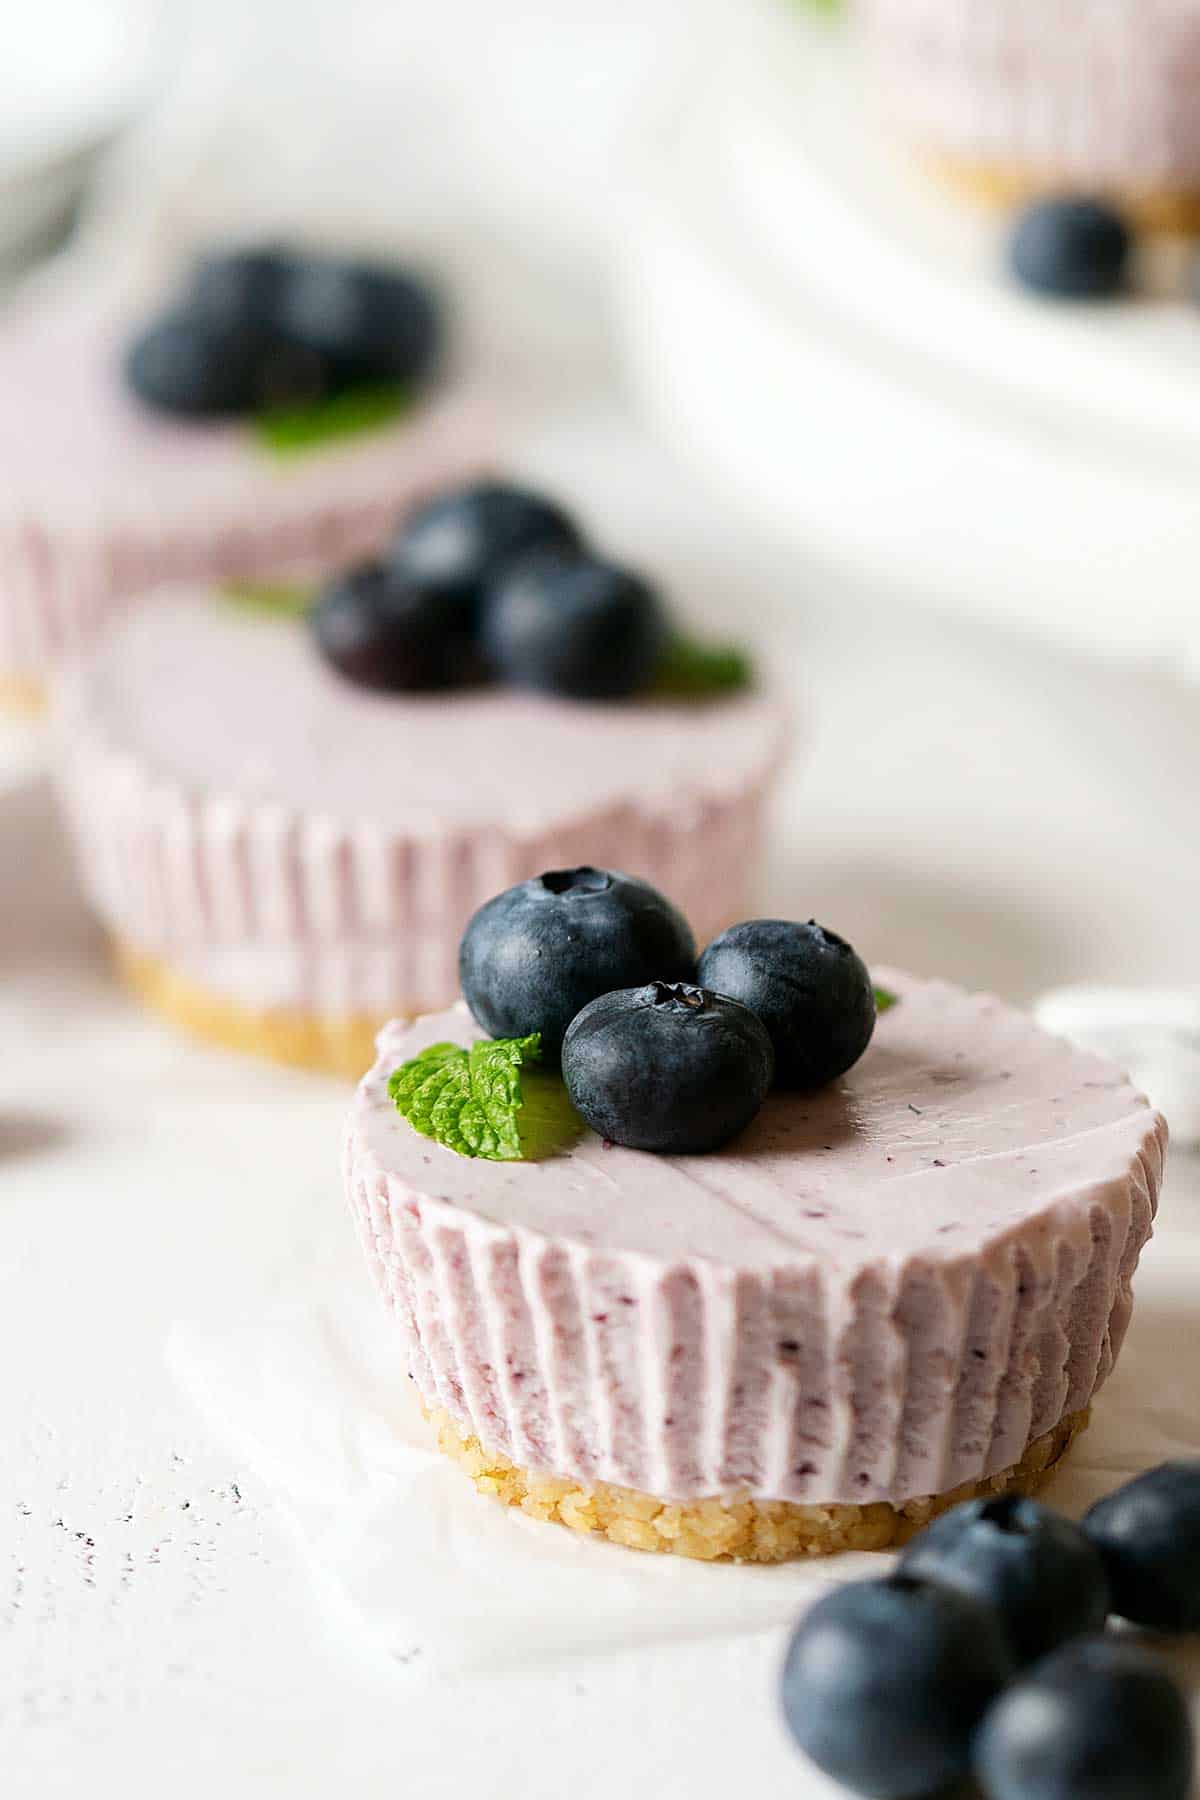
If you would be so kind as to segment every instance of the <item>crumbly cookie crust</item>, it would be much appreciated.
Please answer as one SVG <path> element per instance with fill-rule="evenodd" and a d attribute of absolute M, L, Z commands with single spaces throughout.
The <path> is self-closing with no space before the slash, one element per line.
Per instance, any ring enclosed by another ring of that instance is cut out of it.
<path fill-rule="evenodd" d="M 191 1034 L 229 1049 L 318 1072 L 331 1073 L 356 1081 L 374 1062 L 376 1037 L 386 1019 L 364 1015 L 336 1017 L 298 1009 L 255 1009 L 209 989 L 181 974 L 165 960 L 137 950 L 119 940 L 113 945 L 120 975 L 142 1003 Z"/>
<path fill-rule="evenodd" d="M 968 1499 L 1010 1492 L 1035 1493 L 1048 1479 L 1089 1421 L 1090 1409 L 1065 1416 L 1058 1425 L 1029 1444 L 1020 1462 L 1004 1471 L 940 1495 L 913 1499 L 897 1507 L 888 1503 L 811 1505 L 734 1495 L 675 1502 L 605 1483 L 592 1487 L 519 1468 L 501 1455 L 488 1451 L 440 1409 L 428 1415 L 441 1450 L 466 1470 L 478 1492 L 542 1521 L 559 1523 L 583 1535 L 597 1535 L 630 1548 L 712 1561 L 734 1561 L 766 1564 L 845 1551 L 876 1551 L 901 1546 L 939 1514 Z"/>
<path fill-rule="evenodd" d="M 1022 164 L 971 158 L 941 151 L 920 151 L 920 160 L 932 174 L 974 201 L 990 207 L 1010 208 L 1043 195 L 1078 189 L 1081 183 L 1050 168 L 1035 169 Z M 1115 187 L 1107 196 L 1137 228 L 1152 233 L 1193 235 L 1200 230 L 1200 192 L 1188 189 Z"/>

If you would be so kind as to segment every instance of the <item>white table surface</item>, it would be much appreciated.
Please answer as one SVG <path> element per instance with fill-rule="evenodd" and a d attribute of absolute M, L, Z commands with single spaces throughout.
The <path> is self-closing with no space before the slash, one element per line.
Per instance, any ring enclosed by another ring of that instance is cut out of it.
<path fill-rule="evenodd" d="M 339 1257 L 348 1228 L 339 1191 L 336 1148 L 345 1095 L 339 1085 L 186 1045 L 123 1001 L 71 879 L 44 785 L 28 774 L 28 739 L 15 729 L 0 736 L 0 1431 L 0 1783 L 6 1796 L 196 1797 L 461 1796 L 486 1791 L 582 1800 L 715 1800 L 737 1786 L 806 1796 L 834 1791 L 802 1775 L 773 1716 L 774 1636 L 632 1654 L 546 1674 L 430 1681 L 366 1659 L 308 1583 L 266 1491 L 207 1439 L 162 1367 L 162 1343 L 171 1322 L 288 1290 Z M 1021 997 L 1064 979 L 1175 980 L 1200 965 L 1200 837 L 1194 821 L 1200 704 L 1164 677 L 1120 675 L 975 629 L 898 613 L 884 597 L 831 591 L 819 568 L 777 558 L 706 495 L 695 493 L 613 413 L 543 427 L 526 445 L 525 464 L 583 498 L 611 541 L 677 578 L 703 613 L 760 642 L 803 708 L 808 745 L 784 791 L 764 898 L 775 908 L 828 919 L 869 953 Z M 1157 1256 L 1170 1257 L 1173 1226 L 1200 1216 L 1200 1166 L 1177 1157 L 1167 1184 Z M 1132 1338 L 1173 1324 L 1146 1307 Z"/>

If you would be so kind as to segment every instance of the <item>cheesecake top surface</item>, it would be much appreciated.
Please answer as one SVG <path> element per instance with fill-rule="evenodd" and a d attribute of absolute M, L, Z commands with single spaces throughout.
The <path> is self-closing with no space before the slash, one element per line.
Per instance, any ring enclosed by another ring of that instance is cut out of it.
<path fill-rule="evenodd" d="M 0 412 L 0 458 L 5 472 L 6 506 L 27 505 L 35 518 L 47 513 L 85 522 L 108 512 L 147 530 L 189 504 L 216 503 L 251 486 L 268 498 L 277 488 L 318 487 L 330 467 L 390 468 L 397 457 L 407 457 L 413 419 L 433 420 L 438 433 L 478 436 L 484 411 L 482 399 L 453 385 L 429 394 L 415 414 L 402 414 L 392 426 L 317 445 L 314 454 L 281 458 L 257 441 L 248 422 L 241 419 L 185 419 L 157 411 L 138 400 L 125 380 L 124 361 L 129 343 L 154 315 L 156 306 L 69 292 L 27 302 L 12 312 L 0 334 L 0 388 L 8 402 Z"/>
<path fill-rule="evenodd" d="M 259 616 L 212 592 L 174 594 L 128 615 L 85 664 L 68 674 L 60 697 L 65 726 L 76 725 L 108 751 L 125 752 L 153 779 L 177 784 L 187 792 L 414 831 L 502 824 L 510 831 L 556 824 L 585 829 L 588 818 L 628 803 L 641 818 L 739 794 L 773 769 L 786 746 L 786 713 L 779 703 L 753 691 L 703 703 L 588 703 L 490 687 L 420 695 L 378 694 L 344 680 L 324 663 L 304 626 L 293 619 Z"/>
<path fill-rule="evenodd" d="M 576 1243 L 593 1250 L 641 1254 L 661 1262 L 697 1258 L 748 1269 L 816 1260 L 852 1271 L 894 1257 L 953 1261 L 1043 1228 L 1050 1236 L 1062 1206 L 1089 1205 L 1110 1183 L 1128 1183 L 1132 1163 L 1164 1135 L 1163 1122 L 1117 1067 L 1041 1031 L 1028 1016 L 994 998 L 883 969 L 878 976 L 899 998 L 880 1018 L 869 1051 L 845 1077 L 817 1093 L 772 1093 L 754 1122 L 726 1148 L 708 1155 L 664 1157 L 609 1145 L 587 1132 L 573 1149 L 540 1162 L 489 1162 L 465 1157 L 415 1132 L 390 1102 L 386 1081 L 396 1067 L 430 1043 L 481 1037 L 464 1005 L 408 1023 L 394 1022 L 380 1035 L 378 1060 L 357 1091 L 349 1125 L 358 1158 L 407 1190 L 494 1223 Z"/>

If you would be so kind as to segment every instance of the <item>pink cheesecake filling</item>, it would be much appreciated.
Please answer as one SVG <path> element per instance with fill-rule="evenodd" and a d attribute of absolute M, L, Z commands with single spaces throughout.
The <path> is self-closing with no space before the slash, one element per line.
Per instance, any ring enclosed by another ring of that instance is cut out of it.
<path fill-rule="evenodd" d="M 1088 1403 L 1111 1369 L 1130 1317 L 1130 1283 L 1156 1207 L 1166 1126 L 1116 1068 L 1052 1038 L 996 999 L 886 971 L 901 1002 L 882 1016 L 867 1056 L 845 1079 L 817 1095 L 773 1095 L 747 1132 L 715 1156 L 659 1158 L 586 1138 L 572 1151 L 543 1163 L 493 1164 L 465 1159 L 412 1131 L 387 1098 L 387 1075 L 426 1043 L 479 1035 L 464 1008 L 388 1029 L 353 1105 L 347 1143 L 348 1191 L 374 1278 L 400 1326 L 398 1346 L 426 1401 L 520 1465 L 585 1481 L 608 1480 L 673 1499 L 736 1491 L 813 1503 L 895 1501 L 941 1492 L 1015 1464 L 1030 1441 Z"/>
<path fill-rule="evenodd" d="M 181 972 L 250 1006 L 299 1006 L 333 1014 L 406 1012 L 443 1004 L 456 992 L 458 939 L 471 912 L 502 888 L 543 870 L 591 862 L 639 873 L 666 889 L 705 936 L 747 909 L 758 870 L 767 792 L 786 743 L 786 713 L 773 699 L 752 693 L 702 705 L 650 704 L 590 705 L 495 688 L 423 696 L 380 695 L 352 686 L 326 668 L 300 624 L 244 615 L 216 598 L 196 593 L 165 598 L 123 620 L 106 643 L 63 681 L 60 696 L 63 788 L 91 895 L 110 928 L 136 949 L 163 957 Z"/>
<path fill-rule="evenodd" d="M 282 461 L 259 446 L 243 423 L 171 420 L 140 405 L 122 380 L 123 351 L 139 316 L 79 299 L 25 306 L 0 332 L 0 470 L 0 672 L 38 676 L 52 660 L 91 644 L 108 618 L 135 595 L 166 581 L 264 575 L 286 569 L 321 569 L 376 548 L 407 506 L 438 487 L 479 469 L 487 461 L 492 439 L 491 404 L 478 392 L 454 385 L 434 394 L 393 425 Z"/>

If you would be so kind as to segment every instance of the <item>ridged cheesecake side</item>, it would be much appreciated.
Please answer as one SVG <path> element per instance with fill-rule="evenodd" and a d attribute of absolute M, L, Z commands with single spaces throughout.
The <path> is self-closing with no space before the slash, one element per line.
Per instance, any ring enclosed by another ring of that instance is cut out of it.
<path fill-rule="evenodd" d="M 204 591 L 164 598 L 127 621 L 60 684 L 55 711 L 59 789 L 88 895 L 141 992 L 157 1006 L 221 1040 L 319 1066 L 342 1067 L 386 1020 L 444 1006 L 458 991 L 458 941 L 470 915 L 496 892 L 545 870 L 594 862 L 641 875 L 672 895 L 704 941 L 750 907 L 761 864 L 768 799 L 789 739 L 786 710 L 771 699 L 749 694 L 698 707 L 601 706 L 539 700 L 503 690 L 416 697 L 363 693 L 326 671 L 295 621 L 247 620 Z"/>
<path fill-rule="evenodd" d="M 864 1186 L 855 1210 L 816 1187 L 810 1248 L 801 1181 L 773 1213 L 764 1186 L 774 1168 L 771 1108 L 803 1105 L 795 1098 L 771 1102 L 744 1138 L 713 1158 L 653 1159 L 587 1142 L 552 1165 L 509 1165 L 480 1175 L 474 1203 L 460 1157 L 418 1138 L 388 1108 L 386 1077 L 419 1044 L 471 1029 L 461 1013 L 388 1030 L 357 1097 L 346 1144 L 346 1186 L 372 1276 L 397 1323 L 397 1348 L 428 1407 L 513 1466 L 584 1484 L 608 1483 L 672 1501 L 734 1494 L 807 1504 L 894 1504 L 944 1493 L 1019 1465 L 1032 1444 L 1086 1409 L 1111 1370 L 1130 1320 L 1132 1279 L 1156 1209 L 1166 1141 L 1165 1124 L 1110 1067 L 1057 1045 L 997 1001 L 891 975 L 902 992 L 860 1069 L 887 1095 L 883 1128 L 850 1080 L 844 1098 L 876 1160 L 916 1160 L 889 1198 L 882 1185 Z M 1023 1045 L 1039 1045 L 1039 1079 L 1072 1073 L 1081 1096 L 1115 1116 L 1048 1140 L 973 1155 L 937 1138 L 938 1065 L 926 1082 L 901 1074 L 912 1101 L 910 1141 L 892 1135 L 902 1102 L 890 1090 L 909 1053 L 896 1019 L 925 1005 L 977 1027 L 985 1051 L 1015 1063 Z M 804 1155 L 814 1170 L 840 1153 L 827 1108 Z M 867 1242 L 873 1197 L 889 1218 Z M 668 1218 L 667 1207 L 692 1206 L 694 1218 Z M 712 1190 L 726 1180 L 731 1190 L 718 1207 Z"/>

